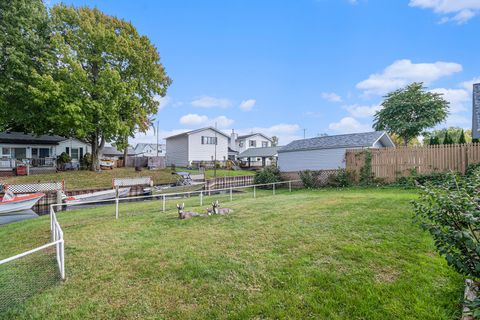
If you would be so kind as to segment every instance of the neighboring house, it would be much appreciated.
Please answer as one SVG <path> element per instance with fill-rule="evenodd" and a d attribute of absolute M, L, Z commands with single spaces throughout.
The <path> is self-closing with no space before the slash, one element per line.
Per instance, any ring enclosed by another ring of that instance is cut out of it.
<path fill-rule="evenodd" d="M 207 127 L 172 136 L 166 138 L 166 148 L 167 152 L 166 159 L 167 166 L 173 165 L 181 167 L 189 167 L 192 163 L 204 161 L 210 162 L 215 160 L 220 161 L 226 161 L 228 158 L 229 136 L 224 133 L 223 132 L 212 127 Z"/>
<path fill-rule="evenodd" d="M 83 156 L 90 151 L 90 145 L 77 139 L 71 138 L 67 138 L 55 135 L 42 135 L 38 136 L 30 134 L 26 134 L 21 132 L 2 132 L 0 135 L 0 167 L 6 168 L 15 166 L 15 161 L 20 161 L 29 164 L 34 167 L 47 166 L 54 166 L 56 158 L 61 154 L 65 152 L 71 156 L 73 162 L 80 161 Z"/>
<path fill-rule="evenodd" d="M 166 145 L 164 144 L 158 144 L 158 154 L 157 151 L 157 144 L 153 143 L 138 143 L 134 149 L 137 156 L 144 156 L 148 157 L 165 156 L 166 154 Z"/>
<path fill-rule="evenodd" d="M 250 148 L 265 148 L 272 147 L 272 140 L 268 137 L 263 134 L 259 133 L 253 133 L 246 135 L 239 136 L 232 130 L 230 138 L 230 147 L 231 149 L 240 153 Z"/>
<path fill-rule="evenodd" d="M 343 168 L 345 167 L 345 157 L 346 149 L 357 148 L 376 148 L 395 147 L 394 143 L 386 132 L 372 132 L 340 135 L 319 137 L 294 141 L 280 149 L 279 152 L 278 166 L 282 172 L 295 172 L 305 170 L 325 170 Z"/>
<path fill-rule="evenodd" d="M 105 146 L 100 152 L 100 158 L 106 158 L 114 160 L 122 160 L 124 156 L 124 152 L 123 150 L 119 150 L 112 146 Z M 127 152 L 127 156 L 130 157 L 135 157 L 136 153 L 134 149 L 129 147 Z"/>
<path fill-rule="evenodd" d="M 278 150 L 282 147 L 266 147 L 262 148 L 250 148 L 244 151 L 236 157 L 242 162 L 242 166 L 247 167 L 264 167 L 278 164 L 277 163 L 278 155 Z"/>

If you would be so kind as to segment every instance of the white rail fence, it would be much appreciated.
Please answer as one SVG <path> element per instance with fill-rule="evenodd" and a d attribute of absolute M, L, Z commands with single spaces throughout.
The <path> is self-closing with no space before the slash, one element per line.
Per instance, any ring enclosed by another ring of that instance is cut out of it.
<path fill-rule="evenodd" d="M 253 198 L 257 198 L 257 191 L 260 189 L 267 189 L 271 191 L 272 195 L 276 195 L 279 187 L 283 186 L 288 189 L 289 192 L 292 192 L 292 187 L 302 181 L 300 180 L 288 180 L 290 181 L 285 181 L 263 184 L 255 184 L 251 185 L 225 188 L 208 190 L 190 191 L 174 193 L 160 193 L 156 194 L 121 198 L 117 196 L 116 198 L 103 200 L 89 201 L 82 202 L 81 205 L 88 205 L 115 204 L 115 216 L 117 220 L 119 217 L 120 202 L 126 202 L 146 200 L 162 200 L 162 212 L 168 211 L 166 206 L 168 200 L 197 197 L 199 198 L 199 205 L 204 206 L 204 197 L 221 194 L 229 196 L 229 200 L 233 202 L 234 194 L 242 190 L 246 190 L 250 189 Z M 54 204 L 50 207 L 60 207 L 65 206 L 62 204 Z M 78 207 L 80 210 L 81 206 Z"/>
<path fill-rule="evenodd" d="M 56 214 L 52 206 L 50 212 L 50 219 L 51 239 L 52 241 L 46 244 L 22 253 L 16 255 L 2 260 L 0 260 L 0 266 L 8 263 L 25 257 L 35 253 L 46 249 L 51 247 L 55 247 L 56 255 L 56 259 L 61 279 L 65 281 L 65 267 L 64 244 L 64 238 L 63 231 L 57 219 Z"/>
<path fill-rule="evenodd" d="M 246 186 L 225 188 L 219 189 L 172 193 L 155 194 L 151 195 L 122 198 L 117 197 L 113 199 L 82 202 L 82 205 L 89 205 L 115 203 L 115 218 L 119 219 L 119 202 L 128 202 L 134 200 L 162 200 L 162 211 L 166 212 L 167 200 L 178 200 L 184 198 L 199 197 L 199 206 L 203 206 L 205 197 L 219 194 L 228 196 L 231 202 L 234 198 L 234 193 L 243 190 L 250 190 L 253 198 L 257 198 L 257 191 L 262 188 L 267 189 L 275 195 L 281 186 L 287 187 L 289 192 L 292 192 L 292 185 L 301 181 L 299 180 L 292 180 L 288 181 L 264 184 L 258 184 Z M 56 260 L 61 279 L 65 281 L 65 244 L 63 231 L 57 219 L 57 215 L 55 211 L 55 207 L 62 207 L 66 205 L 62 204 L 54 204 L 50 206 L 50 218 L 51 242 L 33 249 L 2 260 L 0 260 L 0 266 L 27 256 L 51 247 L 55 247 L 56 256 Z"/>

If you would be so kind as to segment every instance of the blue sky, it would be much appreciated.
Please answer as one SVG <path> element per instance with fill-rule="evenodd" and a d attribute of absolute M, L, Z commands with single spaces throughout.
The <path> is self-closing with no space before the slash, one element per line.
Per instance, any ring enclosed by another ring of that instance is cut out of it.
<path fill-rule="evenodd" d="M 302 137 L 304 128 L 308 138 L 323 133 L 330 134 L 371 131 L 372 117 L 386 92 L 404 86 L 413 81 L 424 81 L 430 90 L 443 93 L 451 103 L 451 114 L 444 126 L 471 127 L 471 84 L 480 80 L 480 42 L 477 37 L 480 26 L 480 0 L 259 0 L 205 1 L 191 0 L 69 0 L 64 3 L 77 5 L 87 5 L 132 22 L 142 34 L 147 35 L 157 47 L 167 71 L 173 82 L 166 97 L 162 99 L 158 117 L 161 137 L 186 130 L 215 124 L 224 131 L 236 130 L 241 133 L 256 131 L 279 136 L 281 145 Z M 152 131 L 146 135 L 140 134 L 131 142 L 156 141 Z"/>

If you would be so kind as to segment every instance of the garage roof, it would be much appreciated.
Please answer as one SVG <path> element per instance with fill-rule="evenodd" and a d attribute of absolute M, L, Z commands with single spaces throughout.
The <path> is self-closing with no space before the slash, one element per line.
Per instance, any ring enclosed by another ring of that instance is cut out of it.
<path fill-rule="evenodd" d="M 376 131 L 374 132 L 358 133 L 338 135 L 317 137 L 313 138 L 294 141 L 282 148 L 279 153 L 296 151 L 307 150 L 329 149 L 340 148 L 354 148 L 371 147 L 385 135 L 393 148 L 394 145 L 386 132 L 382 131 Z"/>

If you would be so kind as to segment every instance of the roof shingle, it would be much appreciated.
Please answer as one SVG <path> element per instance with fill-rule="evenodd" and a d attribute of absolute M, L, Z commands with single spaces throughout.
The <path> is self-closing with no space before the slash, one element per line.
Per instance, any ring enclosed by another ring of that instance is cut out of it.
<path fill-rule="evenodd" d="M 282 148 L 279 152 L 285 152 L 307 150 L 327 149 L 338 148 L 347 148 L 370 147 L 386 133 L 383 131 L 377 131 L 375 132 L 359 133 L 328 136 L 319 137 L 294 141 Z"/>

